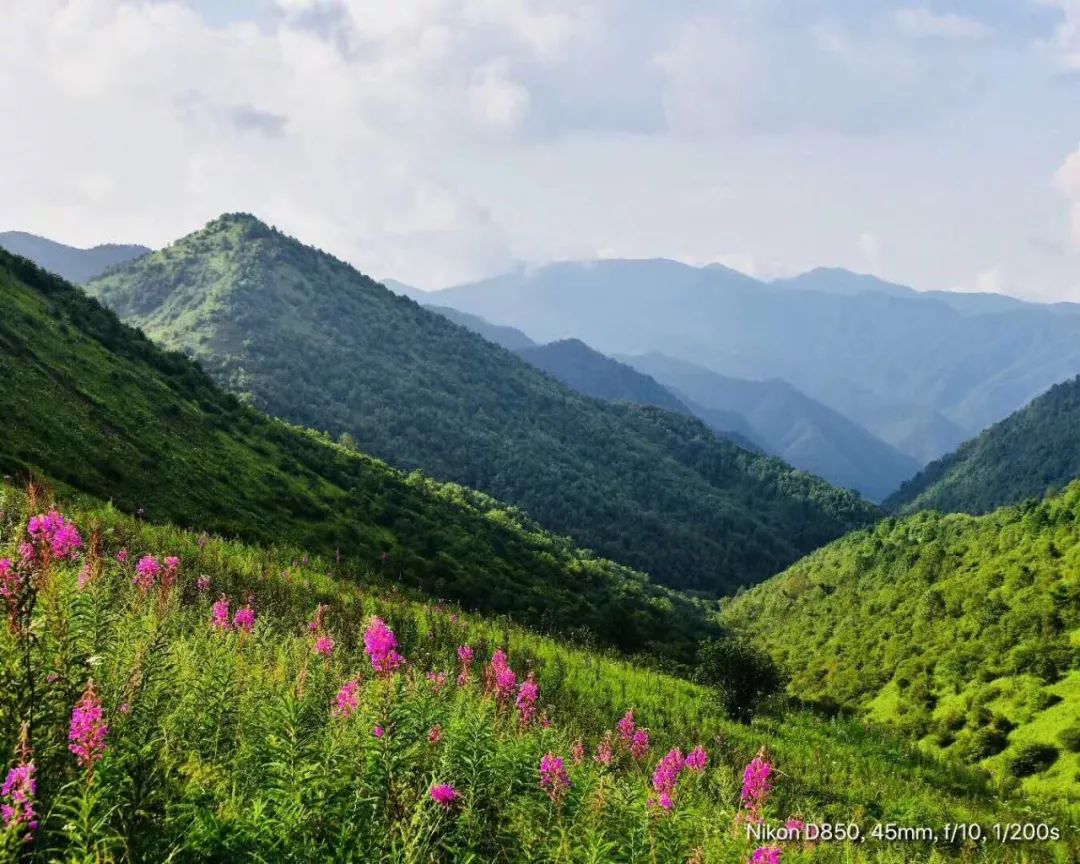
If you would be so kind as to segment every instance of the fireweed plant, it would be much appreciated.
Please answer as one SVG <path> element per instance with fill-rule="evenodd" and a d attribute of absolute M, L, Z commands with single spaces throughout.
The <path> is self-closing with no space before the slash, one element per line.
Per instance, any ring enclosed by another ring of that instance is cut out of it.
<path fill-rule="evenodd" d="M 67 513 L 3 488 L 0 500 L 0 590 L 8 614 L 0 639 L 5 685 L 0 692 L 0 860 L 62 861 L 650 862 L 896 862 L 912 860 L 912 847 L 763 841 L 749 838 L 745 828 L 826 821 L 992 822 L 1020 813 L 974 774 L 923 759 L 857 726 L 796 713 L 743 726 L 725 719 L 714 694 L 699 686 L 598 652 L 580 650 L 513 625 L 404 595 L 372 574 L 362 579 L 288 550 L 260 549 L 129 520 L 109 509 Z M 1019 860 L 1012 849 L 919 848 L 920 860 Z M 1024 847 L 1028 862 L 1066 860 L 1069 848 Z"/>

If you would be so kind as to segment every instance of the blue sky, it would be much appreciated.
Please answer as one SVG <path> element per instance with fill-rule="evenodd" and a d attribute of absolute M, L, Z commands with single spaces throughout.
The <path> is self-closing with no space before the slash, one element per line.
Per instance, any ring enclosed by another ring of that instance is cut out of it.
<path fill-rule="evenodd" d="M 958 2 L 599 0 L 195 0 L 164 2 L 111 0 L 0 0 L 0 96 L 25 132 L 0 141 L 0 227 L 30 230 L 82 245 L 109 240 L 164 244 L 227 210 L 247 210 L 380 276 L 436 287 L 497 272 L 520 262 L 593 257 L 669 257 L 696 263 L 719 261 L 766 278 L 824 265 L 846 266 L 925 289 L 996 290 L 1039 299 L 1080 299 L 1080 0 L 965 0 Z"/>

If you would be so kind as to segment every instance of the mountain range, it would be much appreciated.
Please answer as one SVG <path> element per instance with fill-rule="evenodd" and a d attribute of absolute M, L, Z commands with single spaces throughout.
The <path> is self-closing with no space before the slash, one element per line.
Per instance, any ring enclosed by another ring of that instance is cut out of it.
<path fill-rule="evenodd" d="M 132 260 L 151 251 L 147 246 L 134 245 L 105 244 L 86 249 L 82 249 L 55 242 L 46 238 L 20 231 L 0 232 L 0 248 L 33 261 L 46 270 L 75 283 L 84 283 L 97 276 L 112 266 Z"/>
<path fill-rule="evenodd" d="M 766 577 L 806 552 L 876 517 L 878 511 L 857 496 L 716 436 L 697 419 L 638 404 L 602 402 L 577 394 L 509 352 L 370 280 L 345 263 L 283 235 L 248 215 L 227 215 L 162 250 L 115 268 L 86 287 L 94 296 L 163 345 L 196 358 L 217 382 L 260 410 L 298 424 L 353 438 L 360 448 L 404 470 L 421 469 L 440 480 L 458 482 L 522 507 L 543 525 L 600 554 L 646 572 L 670 586 L 717 594 Z"/>
<path fill-rule="evenodd" d="M 941 456 L 1055 384 L 1080 372 L 1080 317 L 1074 304 L 1043 306 L 994 296 L 922 293 L 844 271 L 821 270 L 769 284 L 721 266 L 699 268 L 663 259 L 568 262 L 526 269 L 432 293 L 428 302 L 450 306 L 496 323 L 518 327 L 540 342 L 576 337 L 609 356 L 661 353 L 733 378 L 756 380 L 781 379 L 860 425 L 896 449 L 923 464 Z"/>

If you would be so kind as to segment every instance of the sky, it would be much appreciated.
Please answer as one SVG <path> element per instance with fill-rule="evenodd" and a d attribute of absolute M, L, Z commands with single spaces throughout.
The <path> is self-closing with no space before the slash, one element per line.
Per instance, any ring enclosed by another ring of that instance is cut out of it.
<path fill-rule="evenodd" d="M 146 0 L 0 0 L 0 98 L 6 120 L 0 136 L 0 230 L 26 230 L 79 246 L 118 241 L 161 247 L 225 212 L 246 211 L 373 274 L 432 289 L 495 274 L 526 263 L 605 257 L 666 257 L 697 264 L 720 262 L 765 279 L 823 266 L 841 266 L 923 289 L 999 291 L 1037 300 L 1080 299 L 1080 0 L 899 0 Z"/>

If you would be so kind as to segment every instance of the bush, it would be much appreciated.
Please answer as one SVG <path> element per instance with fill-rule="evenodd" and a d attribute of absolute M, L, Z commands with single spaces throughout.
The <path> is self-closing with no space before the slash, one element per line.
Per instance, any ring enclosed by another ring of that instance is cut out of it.
<path fill-rule="evenodd" d="M 1059 755 L 1058 749 L 1050 745 L 1038 744 L 1030 744 L 1019 748 L 1009 761 L 1008 768 L 1012 775 L 1019 778 L 1027 777 L 1046 770 L 1056 761 Z"/>
<path fill-rule="evenodd" d="M 732 637 L 725 637 L 718 640 L 706 640 L 699 645 L 698 662 L 694 676 L 696 681 L 714 688 L 718 694 L 721 705 L 730 717 L 745 722 L 750 720 L 767 698 L 779 692 L 785 683 L 782 673 L 770 657 L 743 640 Z"/>
<path fill-rule="evenodd" d="M 1076 753 L 1080 753 L 1080 724 L 1077 724 L 1062 731 L 1057 738 L 1066 751 Z"/>
<path fill-rule="evenodd" d="M 973 762 L 977 762 L 1002 752 L 1008 744 L 1007 734 L 994 727 L 985 727 L 974 732 L 963 749 L 965 757 Z"/>

